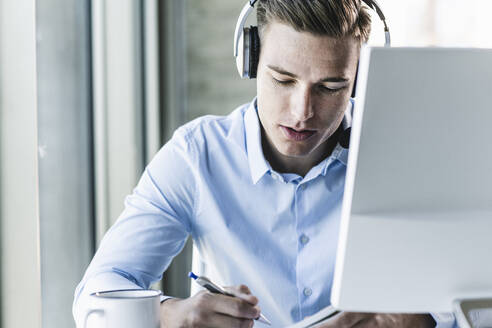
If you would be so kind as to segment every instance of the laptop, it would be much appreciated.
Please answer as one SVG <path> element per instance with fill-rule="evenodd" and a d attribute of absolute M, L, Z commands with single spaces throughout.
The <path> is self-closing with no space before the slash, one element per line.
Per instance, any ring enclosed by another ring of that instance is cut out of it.
<path fill-rule="evenodd" d="M 375 312 L 452 312 L 454 301 L 492 298 L 492 49 L 438 48 L 389 48 L 365 47 L 361 51 L 343 205 L 339 243 L 331 301 L 334 307 L 342 311 Z"/>

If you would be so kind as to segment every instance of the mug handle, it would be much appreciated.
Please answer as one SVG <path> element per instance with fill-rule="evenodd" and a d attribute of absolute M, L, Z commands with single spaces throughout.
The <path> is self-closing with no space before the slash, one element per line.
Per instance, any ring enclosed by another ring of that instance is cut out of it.
<path fill-rule="evenodd" d="M 102 315 L 105 315 L 105 311 L 102 309 L 89 309 L 85 314 L 83 321 L 83 326 L 81 327 L 86 328 L 87 326 L 87 320 L 90 314 L 94 313 L 98 313 Z"/>

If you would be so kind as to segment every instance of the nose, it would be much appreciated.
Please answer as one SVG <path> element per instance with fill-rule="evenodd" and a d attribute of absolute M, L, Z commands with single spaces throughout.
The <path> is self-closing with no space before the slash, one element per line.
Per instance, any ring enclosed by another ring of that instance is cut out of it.
<path fill-rule="evenodd" d="M 297 122 L 302 122 L 306 121 L 314 116 L 313 103 L 312 95 L 311 94 L 311 90 L 307 87 L 303 88 L 299 88 L 298 92 L 293 95 L 296 98 L 291 102 L 293 105 L 291 111 L 294 118 Z"/>

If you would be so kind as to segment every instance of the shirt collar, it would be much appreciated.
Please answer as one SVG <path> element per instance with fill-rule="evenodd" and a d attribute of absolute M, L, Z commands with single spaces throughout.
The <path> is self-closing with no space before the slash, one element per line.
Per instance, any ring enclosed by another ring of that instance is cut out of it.
<path fill-rule="evenodd" d="M 345 113 L 341 124 L 344 131 L 345 130 L 352 127 L 352 123 L 353 114 L 354 106 L 354 99 L 350 97 L 350 100 L 345 111 Z M 332 157 L 337 160 L 338 160 L 346 166 L 347 165 L 348 157 L 348 149 L 344 148 L 338 143 L 337 144 L 330 157 Z"/>
<path fill-rule="evenodd" d="M 263 153 L 261 139 L 261 131 L 260 124 L 257 112 L 257 99 L 255 98 L 250 104 L 244 115 L 247 153 L 251 176 L 254 184 L 255 184 L 268 172 L 272 170 L 270 165 L 266 160 Z M 338 142 L 331 155 L 310 170 L 310 171 L 306 177 L 319 174 L 326 175 L 328 168 L 333 161 L 337 160 L 346 166 L 348 157 L 348 149 L 343 148 Z M 352 120 L 354 104 L 354 100 L 350 99 L 341 124 L 344 130 L 352 126 Z"/>
<path fill-rule="evenodd" d="M 258 182 L 264 174 L 271 170 L 271 167 L 264 157 L 261 141 L 261 131 L 259 119 L 257 113 L 257 99 L 255 98 L 251 103 L 244 116 L 247 152 L 251 176 L 254 184 Z"/>
<path fill-rule="evenodd" d="M 325 160 L 318 165 L 321 166 L 321 174 L 326 175 L 329 166 L 333 161 L 337 160 L 346 166 L 348 161 L 348 150 L 340 145 L 340 143 L 337 143 L 330 156 L 325 159 Z M 352 124 L 353 111 L 354 107 L 354 99 L 350 98 L 350 100 L 345 111 L 342 121 L 341 125 L 343 130 L 351 128 Z"/>

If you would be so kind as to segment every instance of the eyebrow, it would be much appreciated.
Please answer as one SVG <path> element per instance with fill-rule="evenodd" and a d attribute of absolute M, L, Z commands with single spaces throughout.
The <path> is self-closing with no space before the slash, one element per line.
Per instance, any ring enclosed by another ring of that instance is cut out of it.
<path fill-rule="evenodd" d="M 280 74 L 289 76 L 293 78 L 299 78 L 296 74 L 289 72 L 277 66 L 271 65 L 267 65 L 267 67 L 276 72 Z M 341 77 L 327 77 L 320 80 L 318 81 L 321 82 L 347 82 L 350 80 L 349 79 Z"/>

